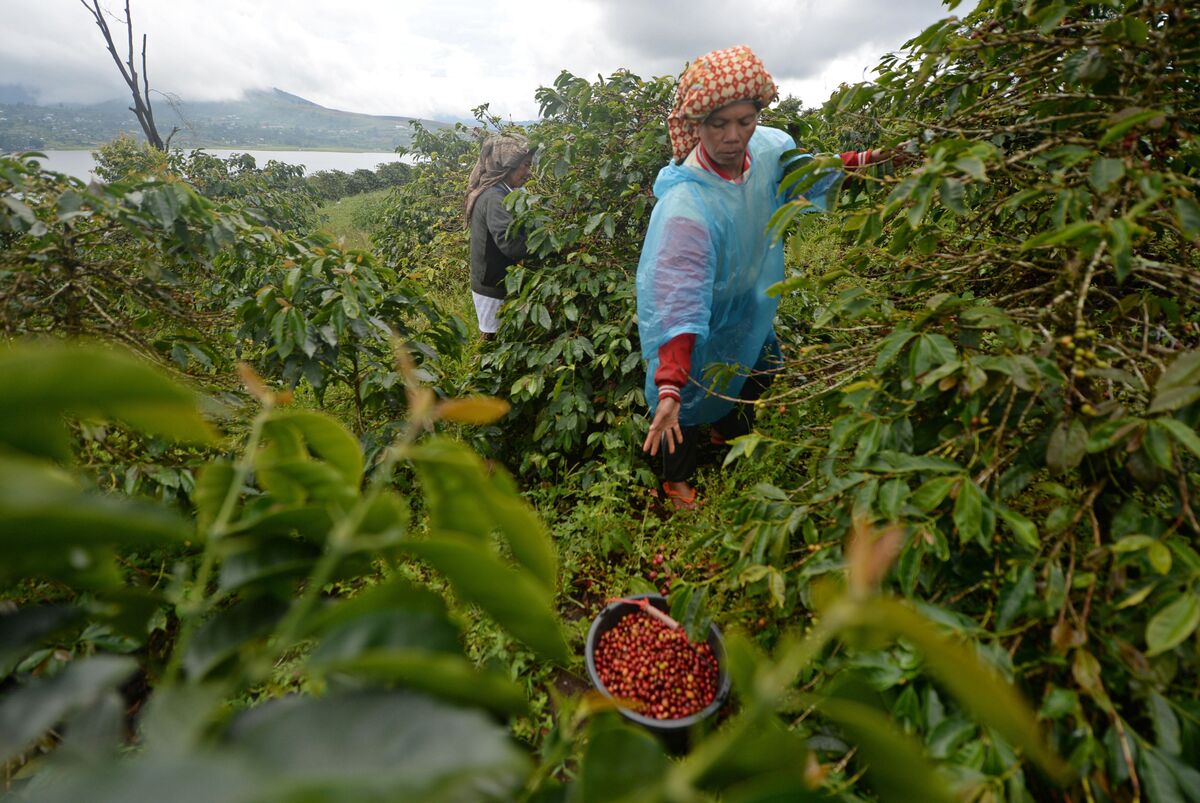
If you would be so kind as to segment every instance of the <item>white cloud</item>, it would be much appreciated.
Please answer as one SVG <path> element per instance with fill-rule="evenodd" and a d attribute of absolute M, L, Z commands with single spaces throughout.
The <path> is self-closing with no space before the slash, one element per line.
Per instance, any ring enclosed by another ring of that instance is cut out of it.
<path fill-rule="evenodd" d="M 136 30 L 149 35 L 148 59 L 151 87 L 193 101 L 235 97 L 248 88 L 277 87 L 330 107 L 359 112 L 433 117 L 462 116 L 479 103 L 490 102 L 492 111 L 518 120 L 536 117 L 536 87 L 551 83 L 562 68 L 589 78 L 625 67 L 644 76 L 678 73 L 687 60 L 714 48 L 744 42 L 756 50 L 776 77 L 784 94 L 797 94 L 809 105 L 819 103 L 842 80 L 860 80 L 881 55 L 944 14 L 937 0 L 858 0 L 854 5 L 798 0 L 745 0 L 735 6 L 724 0 L 537 0 L 508 4 L 470 0 L 361 0 L 340 5 L 323 0 L 131 0 Z M 5 0 L 5 24 L 0 30 L 0 83 L 16 83 L 35 89 L 43 102 L 96 100 L 123 97 L 124 89 L 89 13 L 75 0 Z M 116 19 L 111 23 L 123 53 L 123 28 Z M 123 16 L 123 3 L 113 0 L 112 10 Z"/>

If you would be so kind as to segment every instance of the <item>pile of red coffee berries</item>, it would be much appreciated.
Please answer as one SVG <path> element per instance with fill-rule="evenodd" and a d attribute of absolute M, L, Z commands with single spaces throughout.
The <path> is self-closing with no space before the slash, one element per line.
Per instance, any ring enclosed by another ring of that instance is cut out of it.
<path fill-rule="evenodd" d="M 709 644 L 689 642 L 683 628 L 673 628 L 640 610 L 627 615 L 599 638 L 594 654 L 597 674 L 607 691 L 614 697 L 639 702 L 638 713 L 655 719 L 666 720 L 687 717 L 707 707 L 716 697 L 718 666 Z"/>

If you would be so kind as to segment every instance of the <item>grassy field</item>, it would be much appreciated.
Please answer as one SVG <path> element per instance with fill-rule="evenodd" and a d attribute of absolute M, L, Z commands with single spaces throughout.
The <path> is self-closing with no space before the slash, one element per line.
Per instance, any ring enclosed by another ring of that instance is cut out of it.
<path fill-rule="evenodd" d="M 345 241 L 346 245 L 352 248 L 370 249 L 371 221 L 376 214 L 381 212 L 386 203 L 390 190 L 384 189 L 343 198 L 321 206 L 319 212 L 322 218 L 321 229 Z"/>

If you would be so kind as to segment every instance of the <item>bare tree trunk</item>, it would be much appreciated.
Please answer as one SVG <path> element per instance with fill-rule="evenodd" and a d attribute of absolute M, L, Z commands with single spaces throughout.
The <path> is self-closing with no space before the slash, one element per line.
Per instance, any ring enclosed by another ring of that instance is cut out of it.
<path fill-rule="evenodd" d="M 141 86 L 135 64 L 134 37 L 129 0 L 125 4 L 128 55 L 124 63 L 116 50 L 111 31 L 97 0 L 80 0 L 83 6 L 91 13 L 105 40 L 106 46 L 132 94 L 133 104 L 130 109 L 135 115 L 146 136 L 148 143 L 157 150 L 165 150 L 171 139 L 179 128 L 174 127 L 165 144 L 157 129 L 149 96 L 149 88 L 146 63 L 146 50 L 147 36 L 143 33 L 141 56 Z"/>

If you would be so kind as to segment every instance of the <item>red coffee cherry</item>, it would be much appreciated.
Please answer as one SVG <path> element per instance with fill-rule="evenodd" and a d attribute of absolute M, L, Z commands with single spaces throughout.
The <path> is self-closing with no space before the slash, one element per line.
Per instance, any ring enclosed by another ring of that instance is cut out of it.
<path fill-rule="evenodd" d="M 683 628 L 674 629 L 643 612 L 637 611 L 624 616 L 615 626 L 600 637 L 595 649 L 594 660 L 598 676 L 606 690 L 615 697 L 635 702 L 639 713 L 660 720 L 678 719 L 689 716 L 707 707 L 715 699 L 719 667 L 708 643 L 690 643 Z"/>

